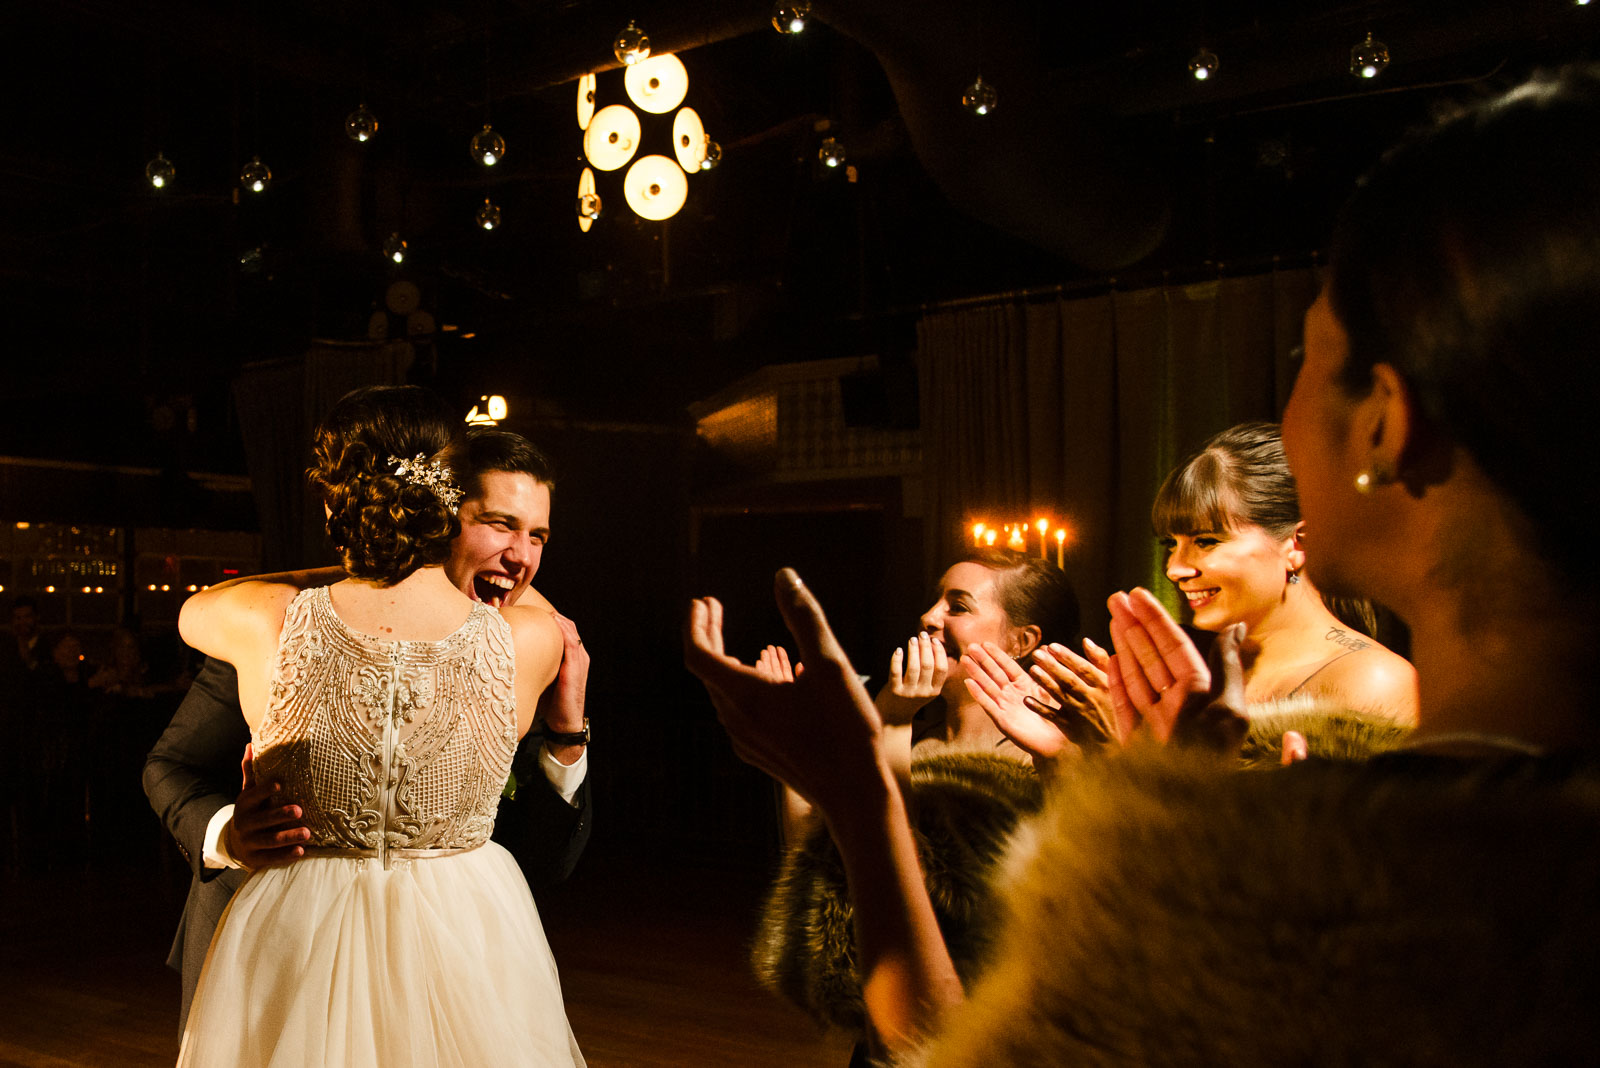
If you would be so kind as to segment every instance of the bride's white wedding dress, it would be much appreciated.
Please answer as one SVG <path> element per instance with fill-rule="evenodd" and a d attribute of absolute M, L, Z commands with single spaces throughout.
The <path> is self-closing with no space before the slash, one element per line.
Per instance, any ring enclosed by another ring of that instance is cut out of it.
<path fill-rule="evenodd" d="M 457 632 L 437 642 L 390 642 L 353 631 L 335 615 L 326 587 L 300 593 L 286 615 L 266 713 L 254 737 L 257 776 L 282 781 L 286 800 L 302 805 L 312 835 L 303 860 L 253 874 L 234 897 L 211 945 L 181 1046 L 180 1066 L 428 1066 L 583 1065 L 566 1018 L 556 969 L 530 892 L 511 854 L 489 838 L 517 742 L 512 634 L 499 613 L 479 603 Z"/>

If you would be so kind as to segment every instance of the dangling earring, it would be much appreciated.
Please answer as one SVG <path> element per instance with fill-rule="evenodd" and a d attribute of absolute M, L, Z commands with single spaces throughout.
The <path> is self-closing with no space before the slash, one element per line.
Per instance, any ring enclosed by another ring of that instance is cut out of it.
<path fill-rule="evenodd" d="M 1287 578 L 1287 583 L 1291 585 L 1298 584 L 1301 580 L 1297 571 L 1289 571 Z"/>

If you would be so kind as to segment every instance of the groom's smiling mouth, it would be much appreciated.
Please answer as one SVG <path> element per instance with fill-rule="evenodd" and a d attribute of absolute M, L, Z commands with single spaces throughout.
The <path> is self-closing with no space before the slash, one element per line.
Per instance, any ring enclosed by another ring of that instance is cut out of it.
<path fill-rule="evenodd" d="M 495 572 L 482 572 L 474 576 L 472 584 L 475 599 L 496 608 L 503 606 L 506 598 L 515 587 L 516 583 L 514 579 L 507 575 Z"/>

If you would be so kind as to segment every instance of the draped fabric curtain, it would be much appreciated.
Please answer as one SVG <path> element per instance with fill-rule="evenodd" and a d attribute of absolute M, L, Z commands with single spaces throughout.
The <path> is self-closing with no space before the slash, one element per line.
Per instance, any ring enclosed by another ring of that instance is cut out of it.
<path fill-rule="evenodd" d="M 926 562 L 931 577 L 970 545 L 973 521 L 1002 522 L 1045 515 L 1064 519 L 1072 529 L 1064 566 L 1084 605 L 1086 631 L 1093 636 L 1104 635 L 1106 594 L 1140 583 L 1170 598 L 1148 517 L 1153 495 L 1167 472 L 1211 434 L 1243 420 L 1278 418 L 1292 383 L 1291 351 L 1300 341 L 1300 319 L 1320 285 L 1316 270 L 1305 269 L 1080 298 L 994 304 L 930 312 L 918 324 Z"/>
<path fill-rule="evenodd" d="M 413 347 L 404 341 L 374 345 L 316 345 L 298 358 L 246 366 L 234 381 L 234 396 L 262 533 L 262 568 L 268 572 L 336 563 L 325 536 L 322 509 L 307 490 L 305 472 L 310 462 L 311 435 L 318 422 L 345 393 L 361 386 L 404 383 L 414 357 Z"/>

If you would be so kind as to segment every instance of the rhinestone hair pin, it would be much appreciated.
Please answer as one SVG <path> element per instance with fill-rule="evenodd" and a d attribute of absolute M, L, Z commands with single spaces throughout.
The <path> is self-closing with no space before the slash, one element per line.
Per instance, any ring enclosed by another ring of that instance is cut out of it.
<path fill-rule="evenodd" d="M 418 453 L 413 459 L 408 460 L 392 455 L 388 457 L 388 463 L 393 466 L 393 474 L 412 484 L 425 486 L 432 490 L 452 513 L 456 513 L 463 491 L 454 484 L 452 468 L 438 460 L 428 460 L 425 454 Z"/>

